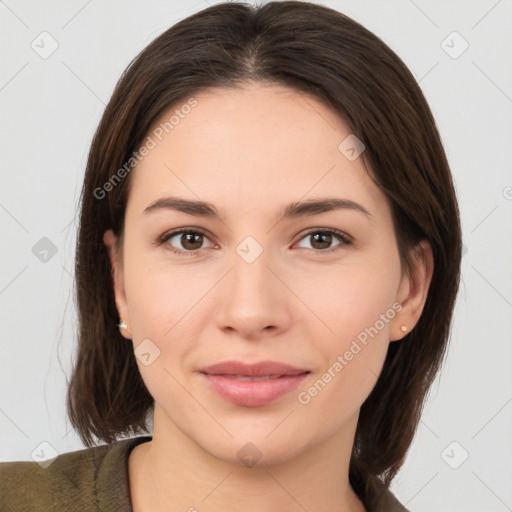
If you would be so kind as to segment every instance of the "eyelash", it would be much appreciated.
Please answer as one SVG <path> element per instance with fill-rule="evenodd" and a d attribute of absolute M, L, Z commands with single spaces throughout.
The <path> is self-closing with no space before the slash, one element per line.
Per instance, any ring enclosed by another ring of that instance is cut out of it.
<path fill-rule="evenodd" d="M 324 250 L 316 249 L 309 249 L 320 255 L 334 252 L 341 246 L 346 245 L 344 246 L 352 245 L 352 241 L 348 235 L 336 230 L 328 228 L 313 228 L 302 236 L 299 240 L 299 242 L 310 235 L 319 233 L 332 235 L 341 243 L 333 248 Z M 196 228 L 193 229 L 181 228 L 164 234 L 156 241 L 156 245 L 161 246 L 171 238 L 176 235 L 185 233 L 190 234 L 199 234 L 209 238 L 205 232 Z M 169 245 L 168 250 L 176 254 L 190 256 L 197 256 L 197 253 L 202 249 L 198 249 L 194 251 L 184 251 L 176 249 Z"/>

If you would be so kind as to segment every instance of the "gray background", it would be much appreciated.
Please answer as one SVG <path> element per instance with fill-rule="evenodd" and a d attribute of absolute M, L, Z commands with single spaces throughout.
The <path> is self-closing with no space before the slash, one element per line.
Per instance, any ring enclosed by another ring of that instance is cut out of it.
<path fill-rule="evenodd" d="M 0 307 L 1 314 L 0 403 L 0 460 L 29 460 L 38 453 L 64 452 L 84 448 L 65 418 L 65 390 L 74 348 L 76 314 L 72 296 L 77 204 L 90 141 L 117 79 L 131 59 L 153 39 L 177 21 L 215 2 L 127 1 L 37 1 L 0 0 L 0 99 L 1 103 L 0 140 L 0 212 L 1 242 Z M 404 60 L 419 81 L 435 115 L 454 175 L 462 216 L 465 249 L 461 288 L 456 308 L 451 347 L 442 373 L 431 391 L 418 432 L 403 469 L 391 488 L 407 507 L 415 511 L 474 511 L 497 512 L 512 510 L 512 269 L 512 127 L 512 75 L 510 62 L 512 7 L 511 1 L 346 0 L 321 2 L 356 19 L 383 39 Z M 45 55 L 56 44 L 54 54 Z"/>

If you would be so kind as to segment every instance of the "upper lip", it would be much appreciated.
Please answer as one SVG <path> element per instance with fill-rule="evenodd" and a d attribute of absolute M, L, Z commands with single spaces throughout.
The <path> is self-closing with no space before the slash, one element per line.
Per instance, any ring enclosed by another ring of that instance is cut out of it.
<path fill-rule="evenodd" d="M 246 363 L 239 361 L 225 361 L 202 368 L 200 372 L 212 375 L 233 375 L 253 377 L 276 376 L 284 376 L 282 375 L 292 376 L 310 372 L 309 370 L 297 368 L 287 364 L 274 361 L 264 361 L 256 363 Z"/>

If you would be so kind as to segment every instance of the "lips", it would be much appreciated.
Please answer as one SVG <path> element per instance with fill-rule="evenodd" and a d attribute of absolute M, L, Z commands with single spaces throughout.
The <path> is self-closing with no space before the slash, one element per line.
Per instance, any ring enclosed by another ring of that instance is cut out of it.
<path fill-rule="evenodd" d="M 252 364 L 239 361 L 226 361 L 202 368 L 199 372 L 211 375 L 218 375 L 227 377 L 238 378 L 241 380 L 262 380 L 274 378 L 278 378 L 284 376 L 296 376 L 305 373 L 309 373 L 309 370 L 299 368 L 283 363 L 272 361 L 264 361 Z"/>
<path fill-rule="evenodd" d="M 265 406 L 288 394 L 307 378 L 310 371 L 285 364 L 271 361 L 265 361 L 254 364 L 250 364 L 234 361 L 227 361 L 200 369 L 200 374 L 212 390 L 224 399 L 240 406 L 253 407 L 260 407 Z"/>

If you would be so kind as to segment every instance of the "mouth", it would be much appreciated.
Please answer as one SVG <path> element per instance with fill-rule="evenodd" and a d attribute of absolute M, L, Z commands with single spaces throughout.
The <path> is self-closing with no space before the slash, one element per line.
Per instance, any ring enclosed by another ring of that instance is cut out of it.
<path fill-rule="evenodd" d="M 238 405 L 249 407 L 259 407 L 267 405 L 286 395 L 298 386 L 312 371 L 277 362 L 267 361 L 255 364 L 250 364 L 234 361 L 228 361 L 204 368 L 200 372 L 201 376 L 205 379 L 210 388 L 224 399 Z"/>
<path fill-rule="evenodd" d="M 284 377 L 288 377 L 291 375 L 274 375 L 257 377 L 253 377 L 245 375 L 241 375 L 213 374 L 206 374 L 211 375 L 221 376 L 225 378 L 242 381 L 258 381 L 273 380 L 278 379 Z M 307 371 L 303 373 L 308 373 Z M 303 375 L 302 374 L 297 375 Z"/>
<path fill-rule="evenodd" d="M 200 372 L 210 375 L 220 375 L 228 377 L 238 378 L 247 380 L 255 378 L 260 378 L 273 379 L 285 376 L 294 376 L 309 372 L 309 370 L 304 368 L 295 367 L 288 364 L 274 361 L 264 361 L 256 363 L 247 363 L 240 361 L 224 361 L 201 369 Z"/>

